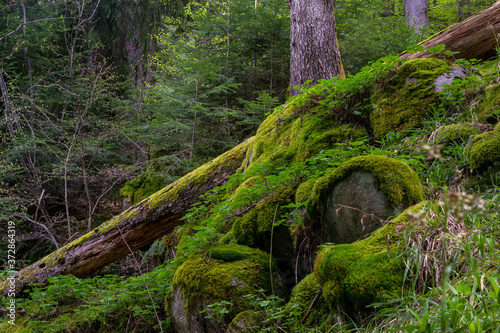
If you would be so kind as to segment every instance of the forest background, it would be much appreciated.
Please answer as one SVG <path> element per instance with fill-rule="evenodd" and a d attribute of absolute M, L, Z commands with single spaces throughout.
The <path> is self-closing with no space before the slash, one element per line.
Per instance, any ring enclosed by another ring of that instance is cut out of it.
<path fill-rule="evenodd" d="M 286 0 L 165 1 L 101 1 L 67 0 L 61 1 L 1 0 L 0 9 L 0 183 L 0 222 L 16 221 L 17 229 L 18 259 L 23 267 L 80 236 L 130 205 L 137 202 L 252 135 L 267 113 L 286 100 L 289 80 L 289 12 Z M 418 33 L 405 24 L 404 1 L 380 0 L 370 1 L 346 0 L 334 2 L 339 45 L 346 74 L 354 74 L 370 62 L 387 55 L 397 54 L 413 44 L 491 5 L 494 1 L 429 1 L 429 27 Z"/>

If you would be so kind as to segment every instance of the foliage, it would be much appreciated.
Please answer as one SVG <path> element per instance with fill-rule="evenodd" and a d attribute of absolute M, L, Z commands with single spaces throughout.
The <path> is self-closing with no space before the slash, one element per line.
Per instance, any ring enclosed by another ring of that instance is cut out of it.
<path fill-rule="evenodd" d="M 334 78 L 303 88 L 303 93 L 290 99 L 284 107 L 274 107 L 285 99 L 287 83 L 288 17 L 284 0 L 255 1 L 231 1 L 190 2 L 186 8 L 186 21 L 168 17 L 157 37 L 160 47 L 154 58 L 147 43 L 155 44 L 149 33 L 160 31 L 141 18 L 149 9 L 158 23 L 161 3 L 147 2 L 135 17 L 132 2 L 114 11 L 112 1 L 99 9 L 98 24 L 116 25 L 100 36 L 86 25 L 95 7 L 85 7 L 81 17 L 63 14 L 66 4 L 70 13 L 77 13 L 77 3 L 28 4 L 28 19 L 35 21 L 16 31 L 23 18 L 16 6 L 2 5 L 1 32 L 1 78 L 9 89 L 2 91 L 1 130 L 0 221 L 14 220 L 24 235 L 21 251 L 23 259 L 34 260 L 97 222 L 97 212 L 107 214 L 116 207 L 114 186 L 131 177 L 126 172 L 138 177 L 123 188 L 123 193 L 139 200 L 246 137 L 263 121 L 242 168 L 222 186 L 206 193 L 184 218 L 185 224 L 176 230 L 176 256 L 165 265 L 141 276 L 128 277 L 107 275 L 86 279 L 67 277 L 52 278 L 48 286 L 34 286 L 30 297 L 19 301 L 24 326 L 34 331 L 101 330 L 128 331 L 134 324 L 139 331 L 156 331 L 169 326 L 163 303 L 170 291 L 175 270 L 187 261 L 208 256 L 211 261 L 249 259 L 236 250 L 229 253 L 217 245 L 247 241 L 233 227 L 264 209 L 265 231 L 272 234 L 276 227 L 286 227 L 292 236 L 310 235 L 305 205 L 317 180 L 357 156 L 384 156 L 408 164 L 417 173 L 434 208 L 413 216 L 415 228 L 407 229 L 397 251 L 406 264 L 405 292 L 389 301 L 377 295 L 355 310 L 373 315 L 373 319 L 349 317 L 340 305 L 316 316 L 308 311 L 313 304 L 310 293 L 319 283 L 308 287 L 306 300 L 296 306 L 259 290 L 244 298 L 258 321 L 254 328 L 266 331 L 350 330 L 355 331 L 498 331 L 498 234 L 499 200 L 497 158 L 493 149 L 480 174 L 472 170 L 471 148 L 486 135 L 475 133 L 493 129 L 489 124 L 477 124 L 478 120 L 498 121 L 490 115 L 497 107 L 497 61 L 487 62 L 456 60 L 475 74 L 454 81 L 434 97 L 422 123 L 400 131 L 389 130 L 374 139 L 369 121 L 374 91 L 394 78 L 395 72 L 412 66 L 391 55 L 360 68 L 381 55 L 399 52 L 418 38 L 404 26 L 399 1 L 361 2 L 357 0 L 336 1 L 339 40 L 349 74 L 345 81 Z M 143 50 L 129 59 L 142 59 L 130 77 L 119 60 L 126 48 L 123 44 L 109 51 L 101 43 L 116 46 L 119 31 L 130 31 L 129 39 Z M 450 0 L 431 3 L 431 31 L 458 20 Z M 222 299 L 203 312 L 220 321 L 234 304 Z M 141 66 L 156 68 L 144 87 L 135 75 Z M 140 21 L 136 37 L 131 26 L 119 26 L 125 18 Z M 145 256 L 161 255 L 165 249 L 156 241 Z M 470 14 L 490 2 L 470 1 Z M 30 248 L 40 240 L 45 240 L 38 253 Z M 459 132 L 456 124 L 468 124 L 473 127 Z M 486 114 L 478 118 L 477 109 L 487 109 Z M 464 190 L 477 192 L 475 197 L 464 194 Z M 155 308 L 159 312 L 160 324 L 154 316 Z M 376 299 L 373 309 L 365 305 Z M 153 298 L 149 298 L 142 276 Z M 331 287 L 326 294 L 336 297 Z M 487 88 L 487 99 L 480 101 Z"/>

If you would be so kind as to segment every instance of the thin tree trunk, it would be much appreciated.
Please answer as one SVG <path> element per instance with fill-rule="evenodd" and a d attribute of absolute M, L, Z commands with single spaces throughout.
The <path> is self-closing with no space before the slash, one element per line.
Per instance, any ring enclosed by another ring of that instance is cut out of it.
<path fill-rule="evenodd" d="M 455 59 L 486 59 L 496 54 L 496 47 L 498 44 L 500 29 L 500 1 L 496 3 L 477 14 L 468 18 L 456 25 L 434 36 L 421 44 L 426 49 L 444 44 L 447 51 L 458 52 L 454 56 Z M 424 51 L 411 54 L 405 52 L 401 56 L 402 59 L 424 58 L 436 57 L 436 54 L 430 53 Z"/>
<path fill-rule="evenodd" d="M 250 139 L 192 172 L 117 216 L 113 218 L 77 240 L 63 247 L 28 267 L 23 269 L 15 275 L 16 287 L 16 293 L 21 293 L 25 286 L 30 283 L 46 283 L 50 277 L 62 274 L 66 275 L 70 274 L 81 278 L 89 275 L 130 253 L 128 246 L 133 250 L 139 249 L 171 231 L 175 227 L 183 223 L 181 219 L 192 205 L 202 200 L 200 196 L 212 188 L 223 185 L 227 180 L 229 175 L 233 174 L 242 164 L 246 155 L 246 151 L 251 143 Z M 5 296 L 8 292 L 10 283 L 7 279 L 0 282 L 0 289 Z"/>
<path fill-rule="evenodd" d="M 10 135 L 11 135 L 12 138 L 14 135 L 14 128 L 19 126 L 15 126 L 14 124 L 17 124 L 17 120 L 15 118 L 14 113 L 11 106 L 10 101 L 9 95 L 8 88 L 3 75 L 4 71 L 2 66 L 2 68 L 0 68 L 0 89 L 2 93 L 2 97 L 4 104 L 4 112 L 6 120 L 6 124 Z"/>
<path fill-rule="evenodd" d="M 428 10 L 428 4 L 427 0 L 405 0 L 404 7 L 404 11 L 407 25 L 414 28 L 416 32 L 421 33 L 424 27 L 428 27 L 429 23 Z"/>
<path fill-rule="evenodd" d="M 190 157 L 190 161 L 191 163 L 194 153 L 194 149 L 196 134 L 196 128 L 197 116 L 198 92 L 198 73 L 197 76 L 195 90 L 195 110 L 193 122 L 193 129 L 191 146 Z"/>
<path fill-rule="evenodd" d="M 344 76 L 336 34 L 333 2 L 330 0 L 289 0 L 291 29 L 290 36 L 291 59 L 290 60 L 290 96 L 298 94 L 300 90 L 294 88 L 309 80 L 313 83 L 320 79 L 329 79 L 335 76 Z"/>

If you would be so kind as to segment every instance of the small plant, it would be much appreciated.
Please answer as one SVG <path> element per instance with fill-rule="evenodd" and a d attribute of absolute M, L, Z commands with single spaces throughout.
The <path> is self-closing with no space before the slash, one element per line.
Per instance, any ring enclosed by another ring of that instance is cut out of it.
<path fill-rule="evenodd" d="M 220 323 L 225 315 L 229 313 L 229 307 L 233 304 L 224 300 L 219 302 L 208 305 L 206 309 L 200 311 L 200 313 L 205 314 L 205 318 L 212 319 L 210 318 L 215 318 L 218 324 L 219 323 Z"/>

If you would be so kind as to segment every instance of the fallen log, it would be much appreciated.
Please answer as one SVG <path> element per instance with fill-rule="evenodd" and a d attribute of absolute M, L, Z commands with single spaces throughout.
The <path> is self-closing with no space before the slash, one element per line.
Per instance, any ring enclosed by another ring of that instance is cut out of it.
<path fill-rule="evenodd" d="M 166 234 L 177 226 L 183 223 L 181 219 L 193 204 L 200 201 L 200 196 L 211 189 L 224 184 L 227 180 L 229 175 L 233 174 L 242 164 L 251 141 L 250 139 L 204 165 L 106 222 L 85 235 L 61 248 L 15 274 L 15 290 L 11 278 L 0 282 L 0 289 L 4 295 L 15 293 L 19 294 L 28 283 L 46 283 L 50 277 L 71 274 L 80 278 L 86 277 L 113 262 L 125 256 L 130 253 L 128 246 L 133 250 L 139 249 Z"/>
<path fill-rule="evenodd" d="M 486 59 L 496 54 L 496 47 L 499 46 L 500 34 L 500 1 L 496 3 L 477 14 L 472 16 L 461 22 L 437 34 L 420 44 L 426 49 L 445 44 L 445 49 L 452 52 L 458 52 L 454 56 L 455 59 Z M 417 52 L 412 54 L 405 52 L 401 55 L 401 59 L 426 58 L 437 56 L 424 50 L 423 52 Z"/>

